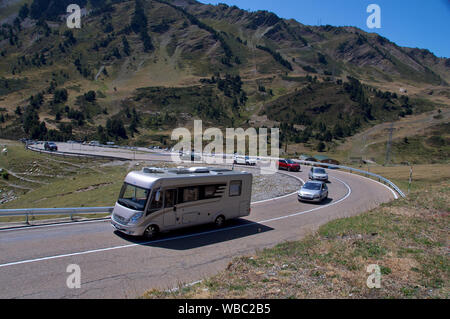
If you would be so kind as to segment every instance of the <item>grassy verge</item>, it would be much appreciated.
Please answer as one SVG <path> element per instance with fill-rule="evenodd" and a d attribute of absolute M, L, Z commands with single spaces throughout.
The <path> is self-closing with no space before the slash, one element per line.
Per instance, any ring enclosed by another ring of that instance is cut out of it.
<path fill-rule="evenodd" d="M 443 164 L 430 164 L 428 165 L 413 165 L 411 188 L 411 191 L 419 191 L 427 187 L 432 184 L 440 183 L 441 181 L 450 179 L 450 172 L 449 165 Z M 410 172 L 410 166 L 370 166 L 369 168 L 364 166 L 360 168 L 385 177 L 392 181 L 406 193 L 408 191 Z"/>
<path fill-rule="evenodd" d="M 183 287 L 173 292 L 166 292 L 154 290 L 145 293 L 144 298 L 448 298 L 450 267 L 448 253 L 448 238 L 450 203 L 450 183 L 448 178 L 443 178 L 439 175 L 423 174 L 408 198 L 385 204 L 369 212 L 353 217 L 332 221 L 321 227 L 318 232 L 299 241 L 282 243 L 272 248 L 256 252 L 253 256 L 235 258 L 224 271 L 193 286 Z M 368 276 L 367 267 L 372 264 L 379 265 L 381 272 L 381 288 L 369 289 L 366 284 Z M 389 176 L 385 170 L 385 177 L 402 180 L 402 172 L 395 171 Z"/>
<path fill-rule="evenodd" d="M 5 201 L 0 205 L 0 209 L 29 208 L 70 207 L 79 207 L 81 202 L 83 206 L 112 206 L 120 189 L 123 177 L 129 169 L 128 164 L 117 162 L 117 165 L 109 165 L 110 161 L 87 158 L 78 158 L 55 156 L 25 150 L 22 144 L 14 142 L 8 142 L 8 155 L 0 157 L 0 168 L 8 172 L 8 177 L 0 176 L 0 191 L 1 199 Z"/>

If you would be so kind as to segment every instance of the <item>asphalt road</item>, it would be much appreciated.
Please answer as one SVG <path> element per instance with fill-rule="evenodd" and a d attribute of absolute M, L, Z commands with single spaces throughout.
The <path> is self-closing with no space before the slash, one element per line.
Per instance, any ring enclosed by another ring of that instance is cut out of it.
<path fill-rule="evenodd" d="M 273 246 L 284 241 L 297 240 L 314 231 L 321 225 L 333 219 L 355 215 L 375 207 L 394 198 L 393 192 L 384 185 L 363 177 L 339 171 L 330 170 L 329 200 L 321 204 L 299 203 L 294 195 L 252 204 L 252 212 L 249 217 L 230 222 L 221 230 L 208 225 L 164 234 L 156 240 L 150 241 L 137 240 L 114 232 L 108 221 L 102 221 L 46 226 L 16 230 L 0 231 L 0 298 L 136 298 L 151 288 L 170 289 L 181 283 L 190 283 L 212 275 L 224 269 L 234 256 L 253 254 L 255 250 Z M 81 289 L 68 289 L 66 282 L 69 275 L 66 268 L 71 264 L 78 264 L 81 270 Z M 307 180 L 307 172 L 305 168 L 303 172 L 290 174 Z"/>

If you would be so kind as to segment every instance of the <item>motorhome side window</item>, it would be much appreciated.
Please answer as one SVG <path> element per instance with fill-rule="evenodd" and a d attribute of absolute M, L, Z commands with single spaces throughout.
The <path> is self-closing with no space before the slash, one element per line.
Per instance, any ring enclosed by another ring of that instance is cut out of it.
<path fill-rule="evenodd" d="M 182 201 L 184 203 L 195 201 L 197 201 L 199 197 L 198 195 L 199 193 L 199 188 L 197 187 L 187 187 L 189 188 L 184 188 L 182 194 L 183 194 Z"/>
<path fill-rule="evenodd" d="M 242 186 L 242 181 L 231 181 L 230 184 L 229 192 L 229 196 L 232 197 L 241 196 Z"/>
<path fill-rule="evenodd" d="M 177 191 L 176 189 L 172 189 L 170 190 L 166 190 L 165 193 L 165 208 L 170 208 L 175 206 L 176 204 Z"/>
<path fill-rule="evenodd" d="M 190 187 L 180 188 L 178 195 L 178 203 L 184 203 L 202 200 L 212 199 L 221 197 L 223 193 L 226 188 L 226 184 L 217 184 L 213 185 L 202 185 Z"/>
<path fill-rule="evenodd" d="M 147 214 L 160 210 L 162 207 L 163 202 L 162 198 L 164 197 L 160 196 L 159 197 L 157 201 L 157 193 L 155 190 L 152 194 L 150 201 L 150 203 L 148 207 Z"/>
<path fill-rule="evenodd" d="M 218 184 L 216 185 L 209 185 L 201 186 L 200 189 L 200 200 L 207 199 L 219 198 L 223 196 L 222 195 L 226 188 L 226 184 Z"/>

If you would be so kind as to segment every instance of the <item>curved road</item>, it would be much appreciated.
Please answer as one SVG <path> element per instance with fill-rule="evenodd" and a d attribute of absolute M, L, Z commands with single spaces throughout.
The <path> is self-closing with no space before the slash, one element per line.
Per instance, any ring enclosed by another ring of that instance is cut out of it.
<path fill-rule="evenodd" d="M 255 250 L 273 246 L 284 241 L 297 240 L 314 231 L 321 225 L 333 219 L 355 215 L 375 207 L 381 203 L 394 199 L 394 193 L 382 184 L 360 176 L 330 169 L 329 200 L 321 205 L 297 202 L 296 194 L 252 204 L 252 212 L 249 217 L 230 222 L 224 229 L 216 229 L 209 225 L 163 234 L 159 239 L 152 241 L 137 240 L 114 232 L 108 221 L 97 221 L 60 225 L 51 225 L 25 229 L 0 231 L 0 298 L 134 298 L 153 288 L 170 289 L 181 283 L 193 282 L 212 275 L 224 269 L 234 256 L 252 254 Z M 69 289 L 66 284 L 69 274 L 66 267 L 71 264 L 78 264 L 81 269 L 81 289 Z M 292 175 L 307 180 L 307 170 Z"/>

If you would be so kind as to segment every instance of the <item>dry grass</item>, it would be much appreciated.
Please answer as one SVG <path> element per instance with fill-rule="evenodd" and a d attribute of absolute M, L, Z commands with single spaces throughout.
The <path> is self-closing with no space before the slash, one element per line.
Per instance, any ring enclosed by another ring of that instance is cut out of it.
<path fill-rule="evenodd" d="M 432 164 L 428 165 L 413 165 L 411 191 L 418 190 L 423 188 L 430 184 L 439 183 L 450 180 L 450 165 L 444 164 Z M 386 177 L 395 183 L 405 192 L 408 190 L 410 171 L 410 166 L 372 166 L 368 169 L 373 173 Z M 367 169 L 365 166 L 361 169 Z"/>
<path fill-rule="evenodd" d="M 365 158 L 375 158 L 380 156 L 379 151 L 370 146 L 377 145 L 382 145 L 381 152 L 383 156 L 385 152 L 385 145 L 388 139 L 391 122 L 386 122 L 371 127 L 347 139 L 333 151 L 334 153 L 347 152 L 352 156 L 362 156 Z M 432 134 L 436 126 L 444 123 L 448 123 L 450 116 L 450 109 L 446 106 L 441 106 L 441 114 L 436 110 L 406 117 L 394 122 L 394 127 L 393 140 L 401 140 L 405 137 L 409 138 L 423 135 L 428 136 Z M 397 155 L 394 152 L 393 156 Z"/>

